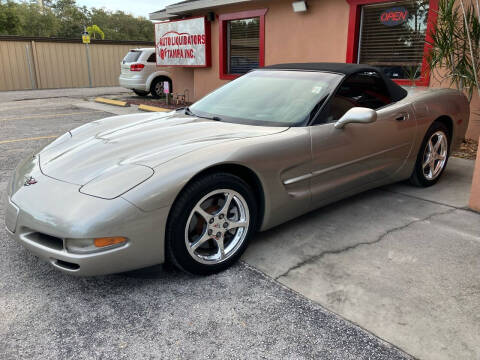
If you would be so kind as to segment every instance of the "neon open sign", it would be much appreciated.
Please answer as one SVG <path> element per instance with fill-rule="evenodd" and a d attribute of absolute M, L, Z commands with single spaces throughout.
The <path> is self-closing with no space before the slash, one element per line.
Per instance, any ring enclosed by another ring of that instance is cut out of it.
<path fill-rule="evenodd" d="M 406 22 L 408 18 L 408 11 L 406 8 L 402 7 L 396 7 L 385 10 L 381 13 L 380 18 L 381 23 L 387 26 L 395 26 L 400 25 Z"/>

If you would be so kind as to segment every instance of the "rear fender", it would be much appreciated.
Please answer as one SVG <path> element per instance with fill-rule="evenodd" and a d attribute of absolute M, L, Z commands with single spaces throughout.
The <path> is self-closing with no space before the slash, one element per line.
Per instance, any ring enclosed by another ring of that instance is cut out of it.
<path fill-rule="evenodd" d="M 461 143 L 465 136 L 469 121 L 470 111 L 469 102 L 465 95 L 457 91 L 446 89 L 440 93 L 440 96 L 436 98 L 431 98 L 427 101 L 429 112 L 429 122 L 424 124 L 422 139 L 429 127 L 434 121 L 442 117 L 448 117 L 451 121 L 452 128 L 451 141 L 451 150 L 456 149 Z"/>

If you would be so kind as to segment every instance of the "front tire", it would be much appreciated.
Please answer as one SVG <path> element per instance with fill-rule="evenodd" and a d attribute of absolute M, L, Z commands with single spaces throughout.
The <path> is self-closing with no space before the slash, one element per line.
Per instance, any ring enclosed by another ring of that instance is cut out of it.
<path fill-rule="evenodd" d="M 440 178 L 446 167 L 450 153 L 450 141 L 451 135 L 449 130 L 445 124 L 437 121 L 431 125 L 427 132 L 420 148 L 414 170 L 409 180 L 412 185 L 419 187 L 428 187 L 434 185 Z"/>
<path fill-rule="evenodd" d="M 164 82 L 165 80 L 161 78 L 157 78 L 152 81 L 152 82 L 150 90 L 152 97 L 157 99 L 160 98 L 165 95 L 164 92 Z M 171 83 L 170 85 L 170 90 L 171 88 Z"/>
<path fill-rule="evenodd" d="M 180 269 L 193 274 L 206 275 L 219 272 L 229 267 L 238 260 L 246 248 L 250 237 L 256 231 L 257 206 L 253 193 L 249 185 L 239 177 L 226 173 L 213 173 L 202 177 L 189 184 L 178 197 L 171 209 L 166 230 L 166 247 L 167 259 Z"/>

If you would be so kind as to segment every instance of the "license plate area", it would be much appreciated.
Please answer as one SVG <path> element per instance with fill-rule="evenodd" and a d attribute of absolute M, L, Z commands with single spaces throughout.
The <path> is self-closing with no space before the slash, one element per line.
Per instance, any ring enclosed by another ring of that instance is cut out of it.
<path fill-rule="evenodd" d="M 19 210 L 17 206 L 11 202 L 10 198 L 9 197 L 7 204 L 6 214 L 5 219 L 5 223 L 8 230 L 13 233 L 15 232 Z"/>

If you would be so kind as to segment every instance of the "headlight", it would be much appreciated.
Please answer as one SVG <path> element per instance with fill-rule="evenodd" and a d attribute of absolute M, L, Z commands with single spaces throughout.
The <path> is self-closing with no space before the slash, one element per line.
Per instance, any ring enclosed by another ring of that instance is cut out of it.
<path fill-rule="evenodd" d="M 131 164 L 126 164 L 124 165 L 119 165 L 95 178 L 80 188 L 80 192 L 84 194 L 94 196 L 105 199 L 113 199 L 123 194 L 151 177 L 154 173 L 153 169 L 147 166 Z"/>

